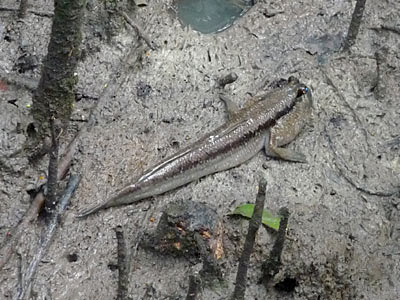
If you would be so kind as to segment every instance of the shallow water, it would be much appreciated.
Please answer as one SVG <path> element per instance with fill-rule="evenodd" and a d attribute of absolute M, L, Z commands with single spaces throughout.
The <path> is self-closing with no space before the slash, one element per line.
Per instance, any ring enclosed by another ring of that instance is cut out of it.
<path fill-rule="evenodd" d="M 193 29 L 202 33 L 213 33 L 222 31 L 230 27 L 234 22 L 237 19 L 245 13 L 252 5 L 253 1 L 245 0 L 177 0 L 175 4 L 177 11 L 177 15 L 179 19 L 184 26 L 189 26 Z"/>

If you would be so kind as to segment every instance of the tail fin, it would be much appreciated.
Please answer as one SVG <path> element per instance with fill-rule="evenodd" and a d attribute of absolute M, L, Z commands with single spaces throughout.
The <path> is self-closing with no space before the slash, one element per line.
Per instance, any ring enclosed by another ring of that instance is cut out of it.
<path fill-rule="evenodd" d="M 79 212 L 76 216 L 78 218 L 83 218 L 89 215 L 102 209 L 121 205 L 130 204 L 137 201 L 142 199 L 144 197 L 137 196 L 137 194 L 135 198 L 134 192 L 137 192 L 138 186 L 134 184 L 126 187 L 116 193 L 106 201 L 87 208 Z"/>
<path fill-rule="evenodd" d="M 105 202 L 86 208 L 79 212 L 76 216 L 76 218 L 84 218 L 91 214 L 100 210 L 107 207 L 107 202 L 103 203 Z"/>

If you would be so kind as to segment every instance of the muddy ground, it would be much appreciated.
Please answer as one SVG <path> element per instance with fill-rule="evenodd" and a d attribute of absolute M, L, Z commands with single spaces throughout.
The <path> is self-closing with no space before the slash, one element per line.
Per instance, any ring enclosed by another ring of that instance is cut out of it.
<path fill-rule="evenodd" d="M 139 9 L 122 2 L 121 6 L 145 31 L 159 48 L 151 50 L 142 42 L 138 43 L 136 33 L 118 16 L 107 9 L 114 9 L 113 3 L 96 1 L 88 3 L 82 48 L 84 52 L 79 69 L 79 93 L 86 95 L 77 103 L 69 132 L 63 140 L 64 146 L 70 135 L 77 131 L 88 117 L 90 108 L 97 103 L 95 126 L 81 138 L 71 172 L 81 174 L 82 180 L 69 208 L 63 217 L 52 245 L 39 266 L 32 288 L 31 299 L 115 299 L 118 281 L 115 227 L 121 225 L 134 254 L 131 266 L 129 293 L 132 299 L 183 299 L 187 292 L 189 275 L 200 268 L 198 260 L 160 255 L 136 246 L 141 232 L 154 229 L 165 204 L 178 200 L 190 199 L 208 204 L 223 217 L 243 202 L 254 202 L 260 171 L 268 182 L 265 207 L 275 213 L 284 205 L 291 211 L 280 272 L 273 278 L 274 283 L 283 283 L 284 288 L 272 287 L 267 290 L 259 283 L 261 266 L 276 239 L 276 234 L 261 227 L 249 271 L 246 299 L 397 299 L 400 294 L 400 206 L 399 193 L 400 171 L 400 85 L 400 42 L 399 37 L 400 3 L 396 0 L 368 1 L 357 40 L 349 52 L 340 52 L 356 1 L 260 1 L 229 29 L 215 35 L 205 35 L 183 28 L 174 16 L 168 1 L 156 0 Z M 225 87 L 225 93 L 240 105 L 276 80 L 294 75 L 312 89 L 315 106 L 312 122 L 289 147 L 307 154 L 308 164 L 299 164 L 267 159 L 262 152 L 250 161 L 236 168 L 210 176 L 171 192 L 137 204 L 102 211 L 84 220 L 75 219 L 75 215 L 80 209 L 103 200 L 112 192 L 138 176 L 146 168 L 223 123 L 226 117 L 223 104 L 219 100 L 216 78 L 235 71 L 239 77 L 237 81 Z M 45 176 L 47 160 L 31 166 L 23 149 L 30 117 L 31 91 L 18 84 L 8 84 L 0 93 L 1 138 L 0 161 L 0 232 L 2 240 L 20 220 L 30 203 L 29 190 L 39 186 Z M 52 0 L 33 1 L 24 22 L 17 22 L 15 12 L 0 10 L 0 77 L 34 84 L 40 77 L 40 63 L 46 52 L 51 26 Z M 221 259 L 224 280 L 219 284 L 205 285 L 198 296 L 203 299 L 225 299 L 231 296 L 248 220 L 225 218 L 225 254 Z M 17 247 L 17 253 L 0 272 L 0 299 L 11 299 L 16 292 L 20 270 L 24 270 L 35 252 L 43 222 L 35 221 Z M 117 69 L 116 87 L 109 97 L 98 98 Z M 6 0 L 1 3 L 2 8 L 16 8 L 16 1 Z M 236 240 L 231 240 L 231 232 L 236 232 Z"/>

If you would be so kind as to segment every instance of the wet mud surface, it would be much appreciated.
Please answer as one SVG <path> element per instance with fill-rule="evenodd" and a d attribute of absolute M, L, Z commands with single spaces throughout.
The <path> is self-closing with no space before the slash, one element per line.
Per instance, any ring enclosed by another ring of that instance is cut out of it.
<path fill-rule="evenodd" d="M 224 217 L 240 204 L 255 201 L 260 172 L 268 182 L 265 208 L 276 213 L 282 206 L 291 211 L 279 270 L 267 289 L 260 283 L 261 267 L 276 240 L 276 233 L 263 227 L 259 230 L 250 264 L 246 299 L 396 299 L 400 293 L 400 198 L 400 107 L 399 2 L 392 1 L 368 1 L 356 43 L 346 52 L 339 51 L 348 30 L 355 1 L 260 1 L 230 28 L 218 34 L 205 35 L 181 27 L 167 1 L 149 1 L 149 5 L 135 9 L 127 4 L 127 14 L 140 25 L 158 47 L 152 51 L 143 41 L 137 42 L 137 33 L 109 8 L 111 2 L 90 2 L 87 7 L 82 60 L 79 66 L 78 100 L 64 144 L 88 120 L 90 108 L 97 104 L 95 125 L 82 136 L 71 171 L 82 176 L 81 183 L 62 219 L 53 243 L 39 266 L 31 291 L 31 299 L 116 299 L 118 285 L 116 228 L 121 225 L 131 254 L 128 294 L 132 299 L 182 299 L 186 297 L 190 275 L 202 269 L 198 260 L 160 254 L 138 246 L 144 232 L 155 230 L 166 203 L 189 200 L 208 204 L 224 221 L 224 255 L 220 258 L 223 280 L 205 285 L 199 293 L 201 299 L 228 299 L 233 291 L 237 267 L 248 225 L 247 219 Z M 224 105 L 219 99 L 218 79 L 234 71 L 239 77 L 234 83 L 226 85 L 223 92 L 240 105 L 279 80 L 294 75 L 312 89 L 314 102 L 313 119 L 299 137 L 287 147 L 305 153 L 308 163 L 301 164 L 269 159 L 262 152 L 243 165 L 202 179 L 170 192 L 136 204 L 104 210 L 82 220 L 74 218 L 78 210 L 105 200 L 112 192 L 135 179 L 148 167 L 194 141 L 223 123 L 226 117 Z M 47 159 L 32 166 L 22 148 L 29 135 L 31 92 L 40 76 L 40 63 L 45 55 L 51 27 L 52 1 L 35 1 L 23 22 L 17 22 L 14 12 L 0 9 L 0 235 L 3 242 L 31 204 L 28 192 L 45 182 Z M 38 220 L 32 223 L 9 262 L 0 271 L 0 295 L 5 299 L 13 299 L 20 275 L 35 253 L 43 222 Z M 101 96 L 105 85 L 113 85 L 106 98 Z M 15 2 L 6 0 L 0 6 L 16 8 Z"/>

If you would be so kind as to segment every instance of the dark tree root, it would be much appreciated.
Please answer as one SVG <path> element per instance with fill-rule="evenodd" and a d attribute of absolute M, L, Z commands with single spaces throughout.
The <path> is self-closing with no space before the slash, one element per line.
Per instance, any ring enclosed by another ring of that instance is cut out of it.
<path fill-rule="evenodd" d="M 119 277 L 118 280 L 118 285 L 117 300 L 127 300 L 129 299 L 128 295 L 129 279 L 130 266 L 128 250 L 127 248 L 123 230 L 121 226 L 115 227 L 117 242 L 118 264 Z"/>
<path fill-rule="evenodd" d="M 62 180 L 65 176 L 74 157 L 80 138 L 96 124 L 96 119 L 95 115 L 98 113 L 99 107 L 103 103 L 114 94 L 119 87 L 121 82 L 123 82 L 127 76 L 133 54 L 137 51 L 137 46 L 132 45 L 129 52 L 111 74 L 109 82 L 103 90 L 95 104 L 90 111 L 89 115 L 88 122 L 84 124 L 76 135 L 67 147 L 62 157 L 59 162 L 57 180 Z M 42 191 L 36 195 L 29 208 L 26 212 L 24 216 L 2 242 L 0 248 L 0 271 L 10 259 L 12 254 L 15 252 L 15 248 L 21 238 L 27 230 L 26 230 L 33 220 L 35 220 L 44 204 L 45 197 Z"/>
<path fill-rule="evenodd" d="M 246 237 L 243 251 L 239 261 L 239 264 L 236 279 L 234 292 L 232 298 L 233 300 L 240 299 L 245 299 L 245 294 L 247 279 L 247 273 L 249 265 L 250 256 L 253 251 L 255 240 L 256 235 L 259 228 L 261 224 L 262 214 L 264 206 L 265 196 L 265 191 L 267 183 L 263 177 L 259 183 L 259 187 L 254 210 L 253 215 L 249 222 L 248 232 Z"/>
<path fill-rule="evenodd" d="M 53 18 L 54 14 L 55 13 L 50 12 L 46 12 L 33 10 L 27 10 L 27 12 L 38 16 L 40 17 Z M 0 11 L 3 11 L 16 12 L 20 13 L 21 9 L 21 6 L 18 8 L 0 7 Z"/>
<path fill-rule="evenodd" d="M 353 12 L 352 17 L 348 31 L 348 33 L 343 45 L 343 51 L 347 51 L 355 43 L 359 30 L 365 7 L 366 0 L 357 0 L 355 8 Z"/>
<path fill-rule="evenodd" d="M 194 275 L 193 274 L 189 276 L 189 283 L 188 292 L 186 298 L 186 300 L 195 300 L 200 290 L 200 285 L 201 281 L 199 277 L 200 276 Z"/>
<path fill-rule="evenodd" d="M 45 201 L 45 211 L 47 216 L 53 214 L 56 207 L 56 197 L 58 182 L 58 171 L 59 149 L 58 134 L 60 129 L 56 124 L 55 120 L 51 119 L 49 123 L 50 124 L 51 140 L 51 145 L 49 153 L 48 175 L 47 180 L 47 193 Z"/>
<path fill-rule="evenodd" d="M 35 220 L 44 205 L 45 199 L 44 190 L 47 189 L 43 186 L 40 190 L 36 195 L 29 208 L 22 219 L 18 224 L 10 233 L 8 238 L 4 240 L 0 248 L 0 270 L 9 260 L 13 252 L 15 252 L 15 248 L 17 244 L 21 237 L 33 220 Z M 58 165 L 57 176 L 57 180 L 62 180 L 66 175 L 68 171 L 70 165 L 75 153 L 78 137 L 81 135 L 78 133 L 68 146 L 65 151 L 64 155 L 60 160 Z"/>
<path fill-rule="evenodd" d="M 267 290 L 270 281 L 279 271 L 281 267 L 281 255 L 283 248 L 286 235 L 286 231 L 288 223 L 289 216 L 290 214 L 287 208 L 285 207 L 280 209 L 279 214 L 281 217 L 280 225 L 277 237 L 270 254 L 266 261 L 262 264 L 262 271 L 263 275 L 261 280 Z"/>
<path fill-rule="evenodd" d="M 18 18 L 20 19 L 24 19 L 26 15 L 28 6 L 28 0 L 21 0 L 20 3 L 18 11 Z"/>
<path fill-rule="evenodd" d="M 42 234 L 37 251 L 26 270 L 25 271 L 22 276 L 21 283 L 16 289 L 17 292 L 12 299 L 19 300 L 25 299 L 26 294 L 31 286 L 33 278 L 37 270 L 39 264 L 43 257 L 47 251 L 52 241 L 54 235 L 59 224 L 59 221 L 66 209 L 74 192 L 78 186 L 80 181 L 80 175 L 71 175 L 66 189 L 63 195 L 59 201 L 58 206 L 55 212 L 51 216 L 47 224 L 47 228 L 43 228 Z"/>
<path fill-rule="evenodd" d="M 155 43 L 149 37 L 140 26 L 133 21 L 125 12 L 121 12 L 122 17 L 126 20 L 126 22 L 130 24 L 136 31 L 139 38 L 142 38 L 150 49 L 155 50 L 157 47 Z"/>

